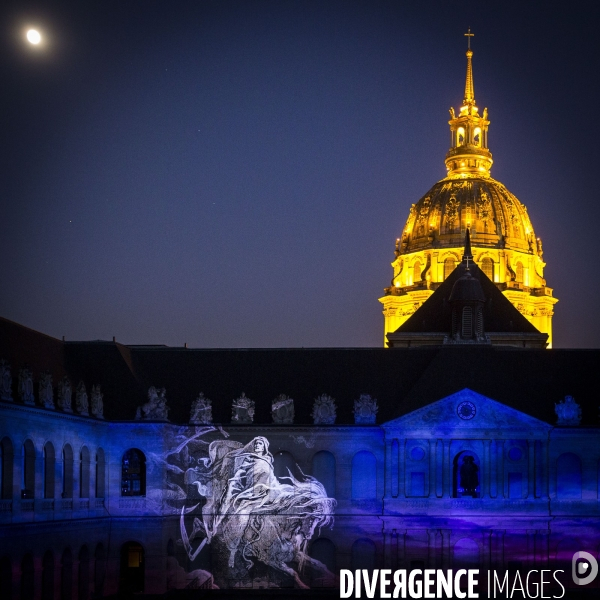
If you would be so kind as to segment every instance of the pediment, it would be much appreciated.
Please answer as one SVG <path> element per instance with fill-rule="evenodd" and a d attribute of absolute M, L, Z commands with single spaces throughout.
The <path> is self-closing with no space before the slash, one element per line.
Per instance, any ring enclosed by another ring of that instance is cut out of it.
<path fill-rule="evenodd" d="M 426 430 L 430 433 L 437 431 L 446 434 L 454 430 L 489 430 L 493 429 L 528 430 L 536 429 L 544 431 L 549 430 L 552 426 L 520 411 L 466 388 L 456 393 L 383 424 L 384 428 L 419 430 Z"/>

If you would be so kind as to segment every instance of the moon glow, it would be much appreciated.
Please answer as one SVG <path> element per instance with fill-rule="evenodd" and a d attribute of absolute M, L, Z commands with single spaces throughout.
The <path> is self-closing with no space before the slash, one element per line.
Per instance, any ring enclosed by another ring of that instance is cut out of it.
<path fill-rule="evenodd" d="M 26 35 L 27 39 L 30 43 L 34 45 L 38 45 L 41 41 L 41 37 L 40 33 L 36 30 L 35 29 L 32 29 L 28 30 Z"/>

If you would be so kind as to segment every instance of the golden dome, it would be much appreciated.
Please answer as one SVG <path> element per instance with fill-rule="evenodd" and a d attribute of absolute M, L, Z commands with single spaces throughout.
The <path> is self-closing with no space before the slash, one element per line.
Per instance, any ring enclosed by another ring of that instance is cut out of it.
<path fill-rule="evenodd" d="M 536 237 L 525 206 L 502 184 L 491 177 L 492 155 L 488 147 L 488 130 L 490 123 L 486 107 L 480 116 L 475 100 L 472 62 L 473 52 L 469 47 L 466 54 L 467 68 L 463 104 L 457 111 L 450 109 L 451 146 L 445 157 L 447 177 L 438 182 L 411 208 L 404 229 L 397 240 L 392 279 L 380 301 L 383 305 L 384 322 L 384 342 L 387 346 L 387 334 L 396 331 L 429 297 L 449 275 L 460 261 L 466 232 L 470 231 L 474 262 L 520 312 L 540 331 L 547 334 L 550 348 L 553 305 L 557 302 L 543 276 L 544 264 L 541 240 Z M 473 36 L 469 29 L 468 40 Z"/>
<path fill-rule="evenodd" d="M 484 178 L 456 178 L 448 177 L 435 184 L 416 204 L 412 205 L 407 221 L 397 247 L 397 255 L 407 254 L 428 249 L 441 248 L 460 248 L 463 243 L 465 230 L 470 229 L 473 247 L 502 248 L 518 250 L 529 253 L 541 253 L 541 242 L 536 238 L 526 208 L 504 185 L 490 177 Z"/>

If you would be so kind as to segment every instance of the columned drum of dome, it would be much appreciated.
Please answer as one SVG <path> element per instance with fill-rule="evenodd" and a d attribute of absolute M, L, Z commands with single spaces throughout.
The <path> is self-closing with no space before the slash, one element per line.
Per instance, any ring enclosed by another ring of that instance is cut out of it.
<path fill-rule="evenodd" d="M 469 48 L 467 52 L 467 72 L 463 104 L 457 112 L 450 108 L 451 146 L 445 157 L 447 176 L 436 184 L 412 207 L 401 235 L 396 241 L 395 259 L 392 263 L 393 277 L 382 298 L 384 321 L 384 345 L 387 345 L 387 334 L 395 331 L 422 305 L 460 262 L 466 230 L 470 230 L 474 260 L 510 301 L 540 332 L 548 334 L 548 348 L 552 346 L 552 325 L 553 307 L 557 300 L 545 282 L 542 240 L 536 236 L 525 206 L 502 184 L 491 177 L 492 155 L 488 147 L 488 112 L 486 107 L 480 115 L 475 102 L 472 68 L 473 51 Z"/>

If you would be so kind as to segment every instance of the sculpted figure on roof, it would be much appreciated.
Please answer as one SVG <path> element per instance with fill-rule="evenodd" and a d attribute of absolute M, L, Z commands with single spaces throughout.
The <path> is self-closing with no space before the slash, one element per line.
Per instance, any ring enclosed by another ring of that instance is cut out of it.
<path fill-rule="evenodd" d="M 68 377 L 65 375 L 61 380 L 58 385 L 57 406 L 62 410 L 66 412 L 72 412 L 72 390 L 71 383 Z"/>
<path fill-rule="evenodd" d="M 0 360 L 0 400 L 12 402 L 13 401 L 12 394 L 12 377 L 10 368 L 10 364 L 4 360 Z"/>

